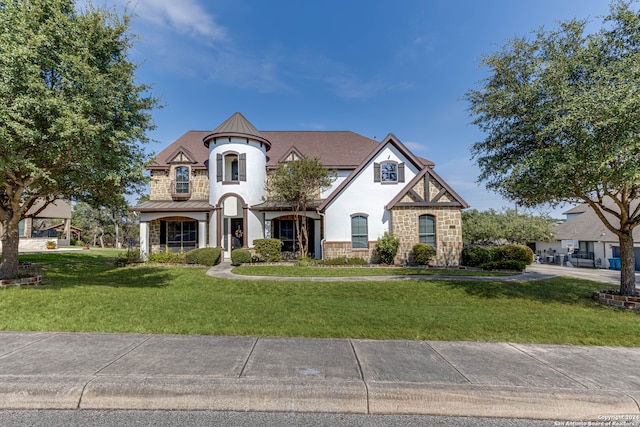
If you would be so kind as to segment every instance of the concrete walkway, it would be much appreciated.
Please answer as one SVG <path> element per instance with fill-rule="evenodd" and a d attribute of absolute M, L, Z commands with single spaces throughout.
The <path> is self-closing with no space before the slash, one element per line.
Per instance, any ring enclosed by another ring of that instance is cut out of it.
<path fill-rule="evenodd" d="M 79 333 L 34 333 L 0 332 L 0 409 L 142 409 L 324 412 L 374 414 L 425 414 L 570 420 L 605 420 L 623 414 L 640 418 L 640 375 L 637 363 L 640 358 L 640 348 L 564 346 L 499 343 L 341 339 L 276 338 Z"/>
<path fill-rule="evenodd" d="M 275 338 L 78 333 L 40 333 L 0 332 L 0 409 L 124 409 L 282 411 L 381 414 L 415 414 L 523 418 L 608 422 L 624 420 L 631 424 L 640 422 L 640 348 L 545 345 L 503 343 L 344 339 Z M 600 274 L 595 281 L 614 280 L 616 272 L 535 265 L 526 274 L 498 280 L 521 280 L 573 274 Z M 219 277 L 231 277 L 230 266 L 222 264 L 208 272 Z"/>

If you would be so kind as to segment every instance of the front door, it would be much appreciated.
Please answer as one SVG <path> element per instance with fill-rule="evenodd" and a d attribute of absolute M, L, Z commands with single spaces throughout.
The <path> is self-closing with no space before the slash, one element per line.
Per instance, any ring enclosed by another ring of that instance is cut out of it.
<path fill-rule="evenodd" d="M 224 254 L 225 258 L 229 259 L 231 255 L 231 251 L 235 249 L 244 247 L 244 241 L 243 218 L 224 218 Z"/>

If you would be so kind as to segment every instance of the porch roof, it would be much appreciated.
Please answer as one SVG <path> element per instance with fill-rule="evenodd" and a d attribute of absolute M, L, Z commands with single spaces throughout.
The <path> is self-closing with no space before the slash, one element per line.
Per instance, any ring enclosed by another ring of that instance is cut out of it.
<path fill-rule="evenodd" d="M 265 202 L 258 204 L 252 206 L 250 209 L 260 211 L 292 211 L 292 205 L 286 202 L 269 201 L 265 201 Z M 307 211 L 316 211 L 317 209 L 323 201 L 323 199 L 317 199 L 308 203 L 307 207 Z"/>
<path fill-rule="evenodd" d="M 152 201 L 145 201 L 134 207 L 130 210 L 140 212 L 206 212 L 210 211 L 214 208 L 209 204 L 208 200 L 189 200 L 185 201 L 157 200 Z"/>

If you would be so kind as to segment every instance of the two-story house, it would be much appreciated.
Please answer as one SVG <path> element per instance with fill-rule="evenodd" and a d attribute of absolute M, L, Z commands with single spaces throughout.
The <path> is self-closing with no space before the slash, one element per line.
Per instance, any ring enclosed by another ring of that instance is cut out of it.
<path fill-rule="evenodd" d="M 151 165 L 150 200 L 135 207 L 140 213 L 140 245 L 143 259 L 152 251 L 167 250 L 188 250 L 200 247 L 222 247 L 226 258 L 235 247 L 251 248 L 255 239 L 278 238 L 284 242 L 283 250 L 295 252 L 296 239 L 293 213 L 290 207 L 270 201 L 265 189 L 265 181 L 270 171 L 279 164 L 302 156 L 319 159 L 323 166 L 338 173 L 334 185 L 309 206 L 306 215 L 308 223 L 310 255 L 316 258 L 357 257 L 372 259 L 375 242 L 386 232 L 390 232 L 402 241 L 396 261 L 401 262 L 408 258 L 413 245 L 419 242 L 429 243 L 437 249 L 437 263 L 442 264 L 458 264 L 462 247 L 461 211 L 468 204 L 434 172 L 432 162 L 415 156 L 392 133 L 380 142 L 349 131 L 258 131 L 241 113 L 235 113 L 213 131 L 188 131 L 160 153 Z"/>

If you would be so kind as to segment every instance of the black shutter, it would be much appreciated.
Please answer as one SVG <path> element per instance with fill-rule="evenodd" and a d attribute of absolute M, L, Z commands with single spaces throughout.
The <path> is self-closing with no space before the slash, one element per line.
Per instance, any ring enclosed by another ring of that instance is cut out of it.
<path fill-rule="evenodd" d="M 223 158 L 221 154 L 217 154 L 216 161 L 216 168 L 217 182 L 221 182 L 223 177 Z"/>
<path fill-rule="evenodd" d="M 381 175 L 380 164 L 378 163 L 374 163 L 374 182 L 380 182 L 381 180 Z"/>
<path fill-rule="evenodd" d="M 239 155 L 239 180 L 242 181 L 246 181 L 246 153 L 243 153 Z"/>
<path fill-rule="evenodd" d="M 398 182 L 405 182 L 405 167 L 404 163 L 400 163 L 397 168 L 398 176 Z"/>

